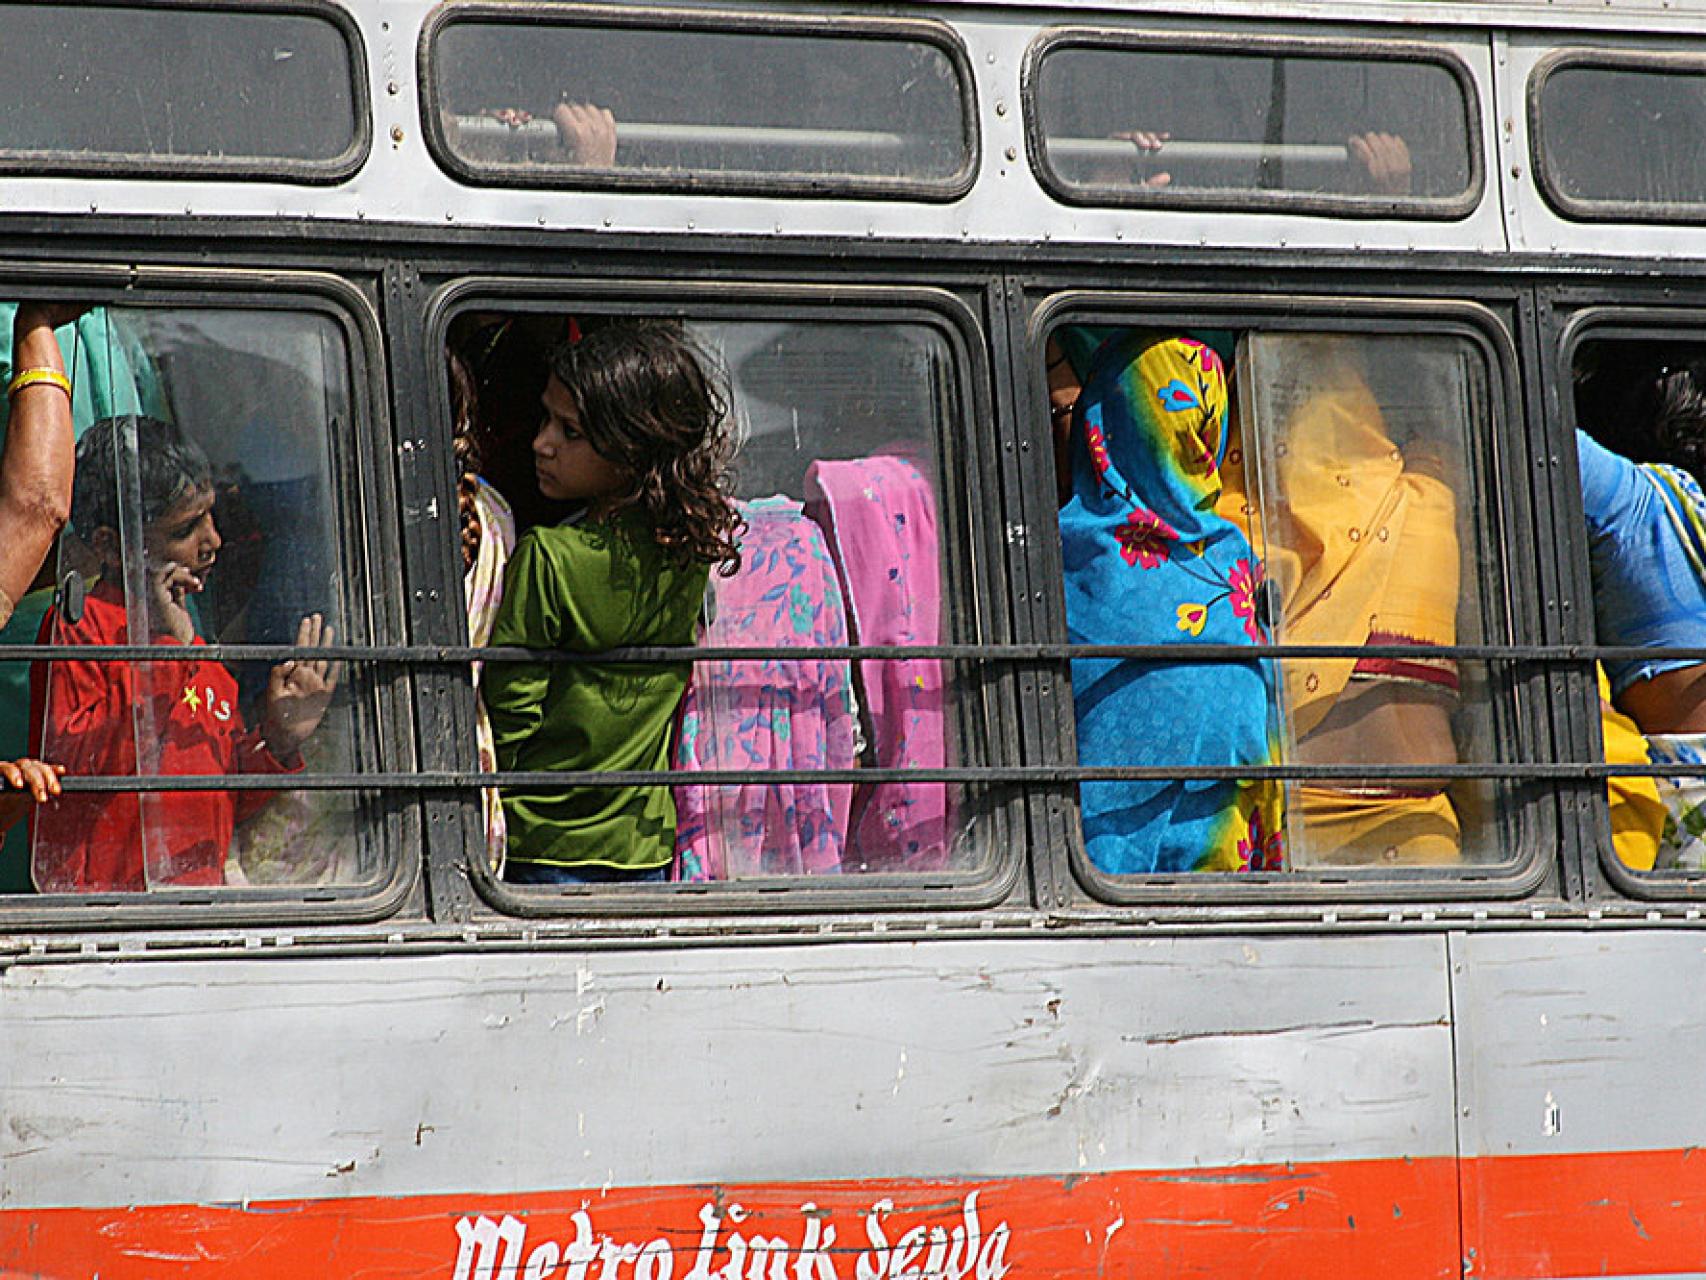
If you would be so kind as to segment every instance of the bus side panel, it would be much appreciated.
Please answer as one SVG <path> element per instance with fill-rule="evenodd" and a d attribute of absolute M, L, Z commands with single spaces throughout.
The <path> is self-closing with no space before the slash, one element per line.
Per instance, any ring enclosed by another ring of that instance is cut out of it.
<path fill-rule="evenodd" d="M 1702 941 L 1694 932 L 1592 931 L 1453 936 L 1462 1089 L 1465 1237 L 1476 1277 L 1669 1276 L 1706 1273 L 1706 1109 L 1700 1079 L 1706 1056 L 1706 995 L 1701 991 Z"/>
<path fill-rule="evenodd" d="M 766 1241 L 757 1274 L 813 1279 L 913 1274 L 940 1244 L 937 1272 L 986 1275 L 1213 1274 L 1259 1262 L 1298 1274 L 1332 1263 L 1379 1265 L 1393 1278 L 1455 1275 L 1458 1255 L 1449 997 L 1442 937 L 899 942 L 783 948 L 17 965 L 1 983 L 0 1267 L 35 1275 L 302 1275 L 335 1258 L 337 1274 L 564 1276 L 577 1240 L 610 1241 L 620 1276 L 703 1275 Z"/>

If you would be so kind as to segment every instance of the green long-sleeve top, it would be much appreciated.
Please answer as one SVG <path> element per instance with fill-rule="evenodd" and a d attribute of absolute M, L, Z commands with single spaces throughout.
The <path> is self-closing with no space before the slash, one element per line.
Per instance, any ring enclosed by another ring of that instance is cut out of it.
<path fill-rule="evenodd" d="M 519 540 L 507 569 L 504 592 L 491 644 L 588 652 L 628 646 L 691 644 L 708 578 L 706 565 L 679 565 L 662 552 L 641 520 L 628 515 L 610 523 L 588 522 L 533 528 Z M 501 770 L 660 770 L 668 768 L 671 732 L 691 664 L 493 664 L 487 666 L 481 680 Z M 676 806 L 667 787 L 583 787 L 544 792 L 504 790 L 510 861 L 647 871 L 666 865 L 673 856 Z"/>

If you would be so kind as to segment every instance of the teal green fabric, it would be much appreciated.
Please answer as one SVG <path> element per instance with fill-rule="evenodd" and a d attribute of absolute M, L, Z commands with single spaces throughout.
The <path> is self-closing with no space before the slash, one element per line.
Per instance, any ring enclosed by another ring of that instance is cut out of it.
<path fill-rule="evenodd" d="M 140 413 L 169 418 L 156 369 L 132 323 L 103 308 L 94 308 L 74 323 L 56 330 L 61 352 L 73 384 L 73 423 L 78 437 L 95 421 L 118 414 Z M 9 382 L 12 375 L 11 334 L 18 303 L 0 301 L 0 379 Z M 9 420 L 10 400 L 0 403 L 0 438 Z"/>
<path fill-rule="evenodd" d="M 676 564 L 658 547 L 645 525 L 630 516 L 614 522 L 535 527 L 520 539 L 509 564 L 491 645 L 591 652 L 627 646 L 692 645 L 708 578 L 708 566 Z M 667 770 L 670 763 L 671 735 L 691 664 L 488 664 L 481 678 L 501 770 Z M 507 861 L 563 867 L 597 866 L 638 873 L 666 866 L 673 858 L 676 821 L 675 803 L 668 787 L 583 787 L 541 792 L 506 789 L 503 796 L 508 835 Z"/>

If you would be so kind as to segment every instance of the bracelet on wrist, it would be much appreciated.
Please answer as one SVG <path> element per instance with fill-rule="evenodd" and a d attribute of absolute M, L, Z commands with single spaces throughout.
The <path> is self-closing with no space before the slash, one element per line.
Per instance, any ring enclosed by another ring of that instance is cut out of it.
<path fill-rule="evenodd" d="M 7 395 L 9 399 L 25 388 L 37 385 L 51 385 L 64 392 L 70 398 L 72 394 L 72 385 L 70 379 L 60 370 L 47 367 L 35 367 L 19 371 L 8 384 Z"/>

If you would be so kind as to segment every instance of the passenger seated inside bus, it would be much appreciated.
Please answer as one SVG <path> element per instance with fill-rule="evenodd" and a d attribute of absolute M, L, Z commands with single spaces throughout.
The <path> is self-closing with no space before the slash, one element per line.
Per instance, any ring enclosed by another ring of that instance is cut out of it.
<path fill-rule="evenodd" d="M 1706 647 L 1706 498 L 1700 482 L 1706 471 L 1706 355 L 1609 343 L 1586 348 L 1580 371 L 1577 444 L 1594 600 L 1595 639 L 1604 646 Z M 1685 765 L 1706 764 L 1706 662 L 1680 657 L 1606 663 L 1607 693 L 1615 711 L 1606 718 L 1607 759 Z M 1613 838 L 1620 858 L 1635 869 L 1706 869 L 1706 778 L 1663 775 L 1653 781 L 1663 814 L 1652 811 L 1643 779 L 1613 779 Z M 1629 719 L 1644 737 L 1645 753 L 1620 730 L 1617 712 Z"/>
<path fill-rule="evenodd" d="M 691 645 L 710 570 L 735 568 L 738 515 L 723 486 L 733 446 L 724 397 L 677 324 L 613 318 L 552 351 L 542 421 L 533 445 L 539 491 L 560 506 L 560 523 L 532 528 L 517 541 L 491 643 L 590 652 L 630 645 Z M 686 684 L 689 664 L 574 663 L 554 665 L 508 664 L 489 666 L 482 681 L 499 763 L 503 770 L 667 770 L 672 730 Z M 562 884 L 665 879 L 675 855 L 676 807 L 667 786 L 504 790 L 508 845 L 504 877 L 515 884 Z"/>
<path fill-rule="evenodd" d="M 255 773 L 284 776 L 303 768 L 300 751 L 321 723 L 339 678 L 325 660 L 285 661 L 270 669 L 255 729 L 244 725 L 236 678 L 222 665 L 192 656 L 199 644 L 191 604 L 214 568 L 222 542 L 214 517 L 213 473 L 205 454 L 175 426 L 154 417 L 103 418 L 79 441 L 71 516 L 73 529 L 95 551 L 101 574 L 77 610 L 51 607 L 42 623 L 41 642 L 69 645 L 145 642 L 161 646 L 162 658 L 139 663 L 61 660 L 35 666 L 31 680 L 31 723 L 41 749 L 79 775 Z M 133 891 L 161 885 L 222 885 L 235 826 L 260 811 L 272 796 L 266 791 L 186 791 L 180 792 L 67 795 L 37 811 L 32 826 L 32 875 L 41 892 Z M 141 506 L 142 572 L 127 585 L 120 498 L 126 435 L 133 431 Z M 299 620 L 295 641 L 310 646 L 331 643 L 332 629 L 317 612 Z"/>
<path fill-rule="evenodd" d="M 515 516 L 502 493 L 481 474 L 490 443 L 481 424 L 478 386 L 464 356 L 453 347 L 446 351 L 452 413 L 452 438 L 458 472 L 457 486 L 461 555 L 464 571 L 464 594 L 470 646 L 488 645 L 502 598 L 504 574 L 516 540 Z M 501 876 L 507 840 L 501 795 L 496 788 L 484 789 L 481 805 L 489 868 Z M 482 702 L 476 706 L 476 746 L 479 768 L 484 772 L 495 772 L 498 765 L 489 717 Z M 477 693 L 483 670 L 477 664 L 471 672 Z"/>
<path fill-rule="evenodd" d="M 1253 650 L 1265 640 L 1257 603 L 1261 569 L 1245 531 L 1219 510 L 1228 437 L 1226 368 L 1219 352 L 1200 338 L 1156 332 L 1070 327 L 1055 331 L 1049 352 L 1052 396 L 1070 407 L 1067 449 L 1071 492 L 1060 513 L 1068 637 L 1074 644 L 1190 643 L 1252 646 L 1251 661 L 1206 663 L 1079 660 L 1072 664 L 1079 762 L 1094 767 L 1155 762 L 1185 765 L 1266 765 L 1276 758 L 1270 674 Z M 1222 779 L 1202 781 L 1098 781 L 1081 784 L 1080 805 L 1085 842 L 1092 862 L 1106 873 L 1282 870 L 1282 788 L 1278 782 Z"/>
<path fill-rule="evenodd" d="M 1120 470 L 1105 392 L 1079 389 L 1076 370 L 1129 361 L 1133 331 L 1065 329 L 1050 350 L 1049 387 L 1057 456 L 1067 458 L 1062 516 L 1070 638 L 1079 642 L 1132 643 L 1207 636 L 1220 600 L 1229 600 L 1251 643 L 1430 646 L 1456 643 L 1458 553 L 1455 503 L 1442 461 L 1423 434 L 1395 443 L 1352 347 L 1330 338 L 1292 342 L 1285 416 L 1269 426 L 1272 441 L 1246 440 L 1235 403 L 1216 446 L 1159 426 L 1156 437 L 1186 445 L 1185 473 L 1201 490 L 1195 500 L 1236 536 L 1218 535 L 1233 559 L 1230 571 L 1213 566 L 1203 513 L 1186 517 L 1199 536 L 1189 537 L 1146 496 L 1143 476 L 1156 473 L 1155 451 Z M 1254 726 L 1261 716 L 1292 758 L 1304 763 L 1453 764 L 1458 758 L 1451 721 L 1458 681 L 1455 663 L 1418 654 L 1414 659 L 1297 659 L 1284 662 L 1279 686 L 1238 685 L 1206 664 L 1074 663 L 1081 764 L 1177 763 L 1183 765 L 1256 763 Z M 1289 788 L 1287 865 L 1436 863 L 1456 860 L 1462 847 L 1459 819 L 1443 782 L 1302 782 Z M 1224 367 L 1235 352 L 1232 334 L 1212 331 L 1171 340 L 1204 363 L 1206 373 L 1139 384 L 1126 395 L 1164 423 L 1173 414 L 1196 414 L 1195 400 L 1223 403 Z M 1208 715 L 1230 702 L 1250 724 L 1237 748 L 1206 736 L 1208 729 L 1152 729 L 1144 716 L 1165 718 L 1218 684 L 1238 690 L 1211 696 Z M 1102 870 L 1128 870 L 1130 865 L 1097 847 L 1132 840 L 1129 817 L 1103 830 L 1102 800 L 1085 784 L 1086 837 Z M 1150 596 L 1164 566 L 1207 600 L 1206 613 Z M 1144 865 L 1137 869 L 1280 870 L 1278 857 Z M 1122 562 L 1090 554 L 1084 523 L 1093 518 L 1110 525 Z M 1270 508 L 1254 500 L 1247 469 L 1263 465 Z M 1107 716 L 1107 688 L 1133 700 L 1131 712 Z M 1183 681 L 1178 697 L 1152 697 L 1148 686 Z M 1140 760 L 1132 743 L 1170 743 Z M 1168 605 L 1181 610 L 1172 635 Z M 1125 429 L 1135 410 L 1111 419 Z M 1093 483 L 1118 470 L 1122 481 Z"/>
<path fill-rule="evenodd" d="M 73 434 L 78 437 L 98 419 L 118 414 L 145 413 L 161 416 L 165 412 L 158 372 L 125 312 L 103 307 L 81 309 L 54 330 L 70 384 Z M 53 599 L 55 580 L 69 568 L 93 574 L 97 569 L 73 534 L 60 538 L 58 557 L 48 556 L 30 590 L 18 599 L 10 619 L 0 630 L 0 645 L 36 644 L 42 621 Z M 22 756 L 32 738 L 28 719 L 30 663 L 0 662 L 0 759 Z M 31 892 L 29 834 L 22 824 L 9 826 L 0 847 L 0 893 Z M 8 346 L 0 345 L 0 379 L 9 382 L 20 365 Z M 20 303 L 0 302 L 0 334 L 11 334 Z M 14 404 L 0 400 L 0 433 L 8 430 Z"/>

